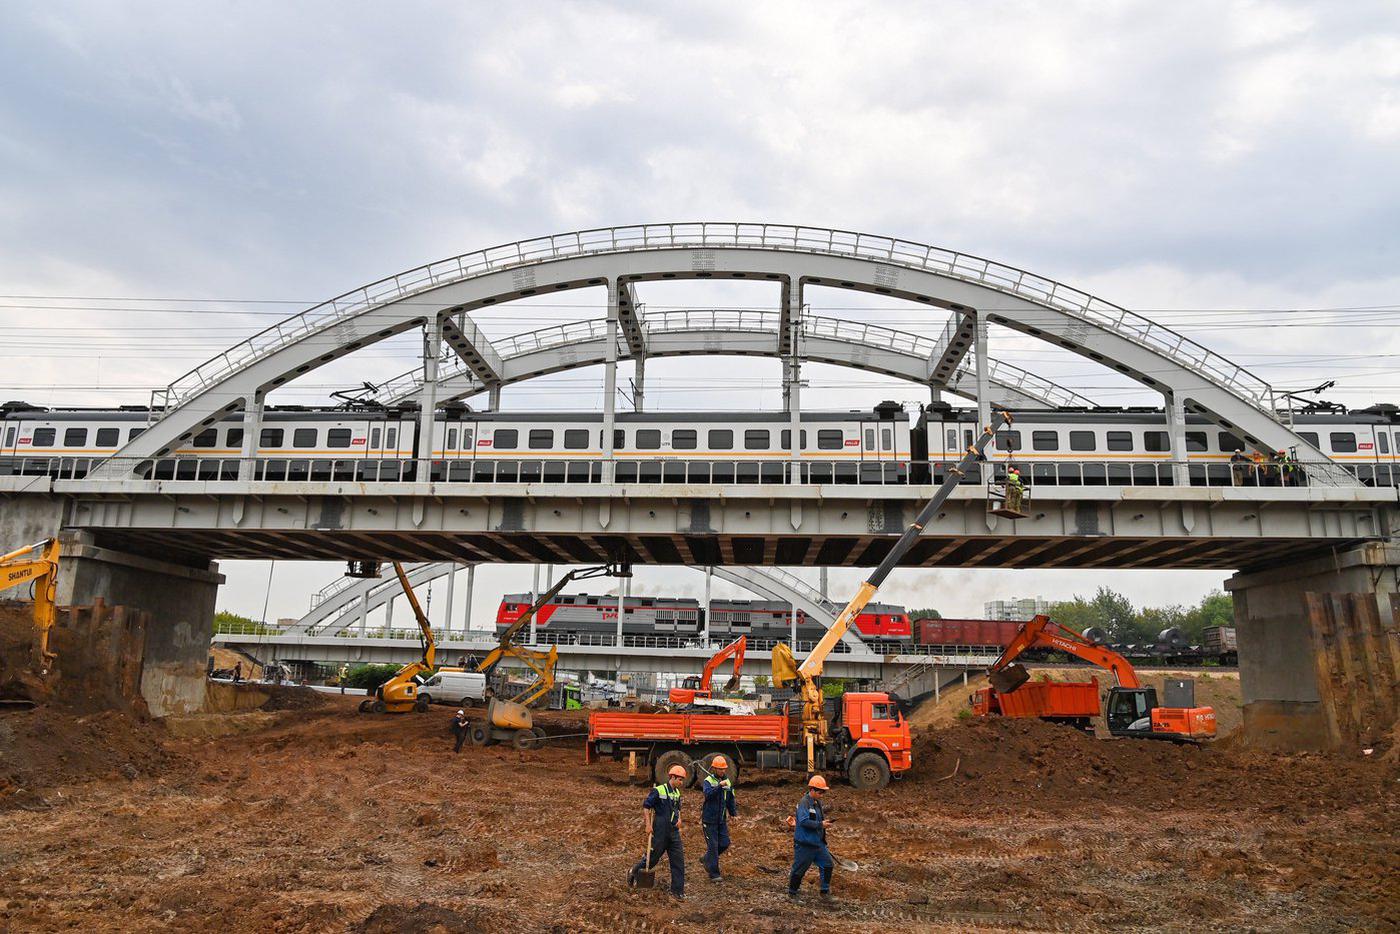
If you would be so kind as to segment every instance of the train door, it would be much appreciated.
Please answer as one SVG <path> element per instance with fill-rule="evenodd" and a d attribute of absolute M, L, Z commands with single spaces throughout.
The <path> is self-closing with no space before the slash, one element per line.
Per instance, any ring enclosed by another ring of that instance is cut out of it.
<path fill-rule="evenodd" d="M 865 483 L 880 483 L 893 479 L 895 472 L 894 422 L 887 420 L 879 420 L 872 419 L 860 421 L 861 443 L 860 482 Z"/>
<path fill-rule="evenodd" d="M 1377 470 L 1377 485 L 1388 486 L 1400 486 L 1400 431 L 1395 430 L 1392 424 L 1383 424 L 1376 427 L 1375 432 L 1378 465 Z"/>
<path fill-rule="evenodd" d="M 400 457 L 398 449 L 400 426 L 399 422 L 385 419 L 369 423 L 368 437 L 363 472 L 366 479 L 371 480 L 387 481 L 399 479 Z"/>
<path fill-rule="evenodd" d="M 22 418 L 0 422 L 0 475 L 10 475 L 19 473 L 19 463 L 16 458 L 20 445 L 19 440 L 24 428 L 24 423 Z"/>

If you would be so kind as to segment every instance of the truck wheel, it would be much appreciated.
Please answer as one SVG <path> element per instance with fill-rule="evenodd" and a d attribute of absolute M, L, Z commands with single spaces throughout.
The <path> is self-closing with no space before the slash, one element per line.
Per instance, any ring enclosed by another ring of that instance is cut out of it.
<path fill-rule="evenodd" d="M 653 774 L 656 784 L 662 784 L 666 782 L 668 773 L 672 766 L 679 765 L 685 768 L 687 772 L 687 778 L 683 786 L 688 787 L 694 780 L 695 772 L 690 756 L 684 751 L 677 749 L 672 749 L 660 755 L 656 760 L 653 767 Z"/>
<path fill-rule="evenodd" d="M 880 789 L 888 786 L 890 775 L 889 766 L 883 756 L 873 752 L 866 752 L 855 755 L 848 768 L 848 780 L 852 786 L 860 790 Z"/>
<path fill-rule="evenodd" d="M 415 701 L 414 708 L 415 712 L 422 713 L 427 712 L 431 703 L 431 696 L 423 695 L 419 695 Z"/>
<path fill-rule="evenodd" d="M 532 730 L 517 730 L 513 736 L 512 741 L 514 748 L 521 751 L 533 749 L 538 747 L 535 735 Z"/>
<path fill-rule="evenodd" d="M 383 714 L 387 712 L 387 708 L 383 700 L 376 699 L 371 704 L 370 709 L 372 713 L 379 714 Z"/>
<path fill-rule="evenodd" d="M 459 707 L 464 710 L 474 706 L 473 699 L 470 697 L 464 697 L 460 700 Z"/>
<path fill-rule="evenodd" d="M 362 714 L 371 713 L 373 701 L 367 699 L 360 702 L 358 706 L 358 712 Z"/>
<path fill-rule="evenodd" d="M 469 731 L 469 739 L 473 745 L 479 746 L 483 746 L 487 745 L 489 738 L 489 733 L 487 727 L 483 724 L 477 723 L 470 726 Z"/>

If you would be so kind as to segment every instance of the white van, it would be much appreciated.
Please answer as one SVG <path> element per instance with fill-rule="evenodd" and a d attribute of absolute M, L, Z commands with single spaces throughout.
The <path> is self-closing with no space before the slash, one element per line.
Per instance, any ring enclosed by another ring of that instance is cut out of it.
<path fill-rule="evenodd" d="M 465 671 L 460 669 L 440 669 L 437 673 L 422 683 L 418 690 L 418 697 L 434 704 L 445 704 L 464 708 L 483 703 L 487 699 L 486 677 L 483 673 Z"/>

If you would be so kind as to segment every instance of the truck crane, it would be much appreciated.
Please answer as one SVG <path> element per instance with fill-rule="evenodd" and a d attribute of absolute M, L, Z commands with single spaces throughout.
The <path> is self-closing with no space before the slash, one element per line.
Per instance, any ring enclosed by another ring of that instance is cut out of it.
<path fill-rule="evenodd" d="M 949 467 L 944 481 L 872 573 L 858 588 L 856 593 L 806 659 L 799 666 L 786 643 L 779 643 L 772 652 L 773 683 L 780 688 L 794 682 L 803 704 L 802 733 L 808 773 L 816 771 L 829 756 L 825 754 L 832 741 L 831 727 L 824 713 L 822 692 L 819 681 L 826 659 L 855 619 L 873 598 L 879 587 L 908 552 L 962 479 L 975 463 L 985 460 L 985 448 L 995 435 L 993 426 L 987 425 L 956 466 Z M 858 740 L 848 751 L 847 770 L 855 768 L 859 774 L 851 779 L 858 787 L 882 784 L 875 772 L 884 769 L 887 777 L 889 762 L 874 755 L 863 755 Z M 907 725 L 900 719 L 904 732 L 901 740 L 907 749 L 909 734 Z M 1001 421 L 1009 426 L 1013 420 L 1008 412 L 999 412 Z M 909 763 L 907 751 L 903 762 Z"/>
<path fill-rule="evenodd" d="M 733 657 L 733 673 L 724 686 L 724 691 L 734 691 L 739 687 L 747 642 L 746 634 L 741 636 L 715 653 L 706 663 L 700 676 L 685 678 L 682 687 L 669 689 L 669 701 L 673 704 L 680 705 L 691 704 L 711 698 L 711 684 L 714 673 L 727 659 Z"/>
<path fill-rule="evenodd" d="M 1103 714 L 1111 736 L 1198 742 L 1213 738 L 1216 732 L 1215 712 L 1209 707 L 1159 707 L 1156 688 L 1143 685 L 1127 658 L 1040 614 L 1026 624 L 989 669 L 989 687 L 979 689 L 969 699 L 974 714 L 981 716 L 997 715 L 1067 721 L 1084 725 L 1099 712 L 1097 681 L 1082 683 L 1029 682 L 1031 677 L 1024 666 L 1014 661 L 1027 649 L 1038 647 L 1066 652 L 1107 670 L 1117 682 L 1109 691 Z"/>
<path fill-rule="evenodd" d="M 373 699 L 367 699 L 359 705 L 359 713 L 405 713 L 410 711 L 425 712 L 429 707 L 429 699 L 418 695 L 419 677 L 435 668 L 436 642 L 431 626 L 418 601 L 401 563 L 395 560 L 393 567 L 413 612 L 420 631 L 421 659 L 405 665 L 390 679 L 375 689 Z"/>
<path fill-rule="evenodd" d="M 553 645 L 546 651 L 527 647 L 518 643 L 517 638 L 533 620 L 540 609 L 550 603 L 570 582 L 604 576 L 631 577 L 631 567 L 624 562 L 572 570 L 563 576 L 499 636 L 497 645 L 478 664 L 476 670 L 487 675 L 505 658 L 513 658 L 534 674 L 534 679 L 508 700 L 492 696 L 488 703 L 484 722 L 475 722 L 469 729 L 468 736 L 475 745 L 486 745 L 496 742 L 510 742 L 518 749 L 532 748 L 545 734 L 534 727 L 530 706 L 547 696 L 553 687 L 558 650 Z"/>
<path fill-rule="evenodd" d="M 33 583 L 33 606 L 34 638 L 31 663 L 34 670 L 41 677 L 47 677 L 57 656 L 49 650 L 48 638 L 57 616 L 56 596 L 60 551 L 60 544 L 58 538 L 51 538 L 0 556 L 0 591 L 26 583 Z"/>

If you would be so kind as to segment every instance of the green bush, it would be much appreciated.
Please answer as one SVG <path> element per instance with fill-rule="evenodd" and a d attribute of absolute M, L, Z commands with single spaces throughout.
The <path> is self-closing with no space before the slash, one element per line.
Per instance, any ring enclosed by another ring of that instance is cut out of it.
<path fill-rule="evenodd" d="M 972 718 L 973 715 L 971 710 L 967 708 L 961 708 L 957 714 L 957 719 L 962 720 L 966 720 Z"/>
<path fill-rule="evenodd" d="M 365 665 L 361 664 L 351 668 L 345 680 L 345 687 L 353 688 L 373 689 L 388 681 L 399 671 L 401 666 L 390 664 Z"/>

